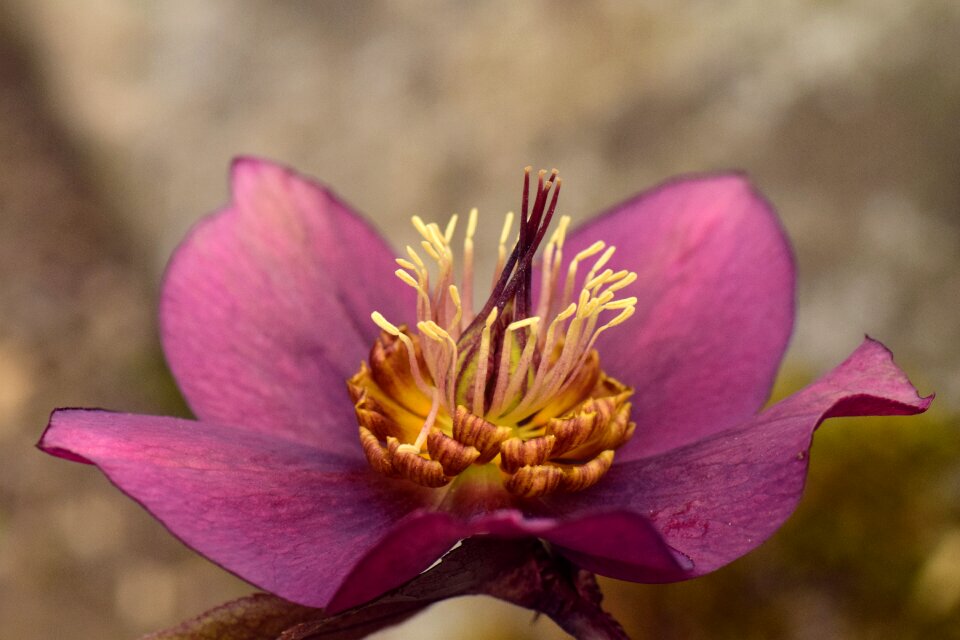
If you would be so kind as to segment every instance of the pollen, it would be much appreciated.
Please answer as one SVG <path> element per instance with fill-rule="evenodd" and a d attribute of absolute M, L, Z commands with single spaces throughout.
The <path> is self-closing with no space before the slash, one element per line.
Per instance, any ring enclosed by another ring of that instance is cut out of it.
<path fill-rule="evenodd" d="M 498 469 L 503 489 L 517 498 L 534 498 L 558 491 L 578 491 L 597 483 L 612 465 L 616 450 L 632 436 L 635 426 L 630 420 L 632 390 L 603 373 L 595 346 L 599 336 L 633 316 L 637 298 L 619 294 L 638 278 L 634 272 L 609 268 L 616 249 L 600 241 L 572 256 L 564 269 L 563 249 L 570 218 L 562 215 L 548 238 L 547 233 L 556 212 L 561 183 L 558 172 L 539 171 L 533 186 L 530 168 L 525 169 L 518 229 L 514 231 L 515 213 L 505 215 L 490 292 L 480 308 L 474 309 L 474 241 L 479 215 L 475 208 L 467 216 L 458 266 L 453 243 L 459 219 L 455 213 L 444 227 L 414 215 L 411 222 L 422 239 L 397 260 L 396 278 L 416 292 L 416 325 L 395 325 L 375 310 L 370 317 L 382 331 L 366 362 L 348 382 L 359 425 L 361 446 L 373 470 L 435 489 L 468 479 L 470 469 L 490 465 Z M 539 277 L 539 297 L 533 305 L 534 273 Z M 533 263 L 539 252 L 538 270 Z"/>

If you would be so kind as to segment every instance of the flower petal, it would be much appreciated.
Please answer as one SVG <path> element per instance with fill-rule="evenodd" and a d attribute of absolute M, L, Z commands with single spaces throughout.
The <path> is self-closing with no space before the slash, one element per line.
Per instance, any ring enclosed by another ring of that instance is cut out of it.
<path fill-rule="evenodd" d="M 94 462 L 116 486 L 140 503 L 186 544 L 254 585 L 302 605 L 323 607 L 361 555 L 384 537 L 401 517 L 421 505 L 422 491 L 381 478 L 367 468 L 366 463 L 318 451 L 299 443 L 246 430 L 172 418 L 132 415 L 89 410 L 61 410 L 54 413 L 39 446 L 51 454 Z"/>
<path fill-rule="evenodd" d="M 589 491 L 552 498 L 549 505 L 572 514 L 581 514 L 600 509 L 629 509 L 650 519 L 668 545 L 690 558 L 695 565 L 690 571 L 633 572 L 628 564 L 613 576 L 626 579 L 657 582 L 684 579 L 708 573 L 749 552 L 770 537 L 794 510 L 802 493 L 807 470 L 812 433 L 823 420 L 832 417 L 875 415 L 908 415 L 925 411 L 933 397 L 921 398 L 881 343 L 868 338 L 846 361 L 818 381 L 738 427 L 677 450 L 613 467 L 604 480 Z M 598 542 L 592 553 L 608 554 L 610 548 Z"/>
<path fill-rule="evenodd" d="M 396 319 L 414 307 L 412 293 L 391 275 L 395 268 L 392 253 L 377 233 L 328 190 L 288 169 L 261 160 L 238 159 L 232 169 L 233 202 L 229 207 L 199 222 L 173 256 L 165 277 L 160 308 L 162 337 L 168 361 L 190 406 L 198 418 L 263 431 L 277 431 L 328 450 L 359 455 L 354 424 L 342 418 L 353 414 L 344 382 L 366 357 L 378 331 L 368 314 L 377 309 Z M 330 424 L 345 427 L 331 431 Z"/>
<path fill-rule="evenodd" d="M 490 535 L 509 538 L 538 537 L 554 543 L 562 553 L 578 560 L 583 549 L 591 553 L 582 557 L 589 563 L 582 566 L 590 570 L 609 569 L 613 573 L 612 565 L 627 563 L 636 572 L 650 571 L 654 575 L 665 572 L 679 572 L 690 566 L 688 561 L 668 547 L 646 519 L 633 513 L 596 514 L 568 520 L 539 517 L 527 517 L 515 510 L 502 510 L 464 521 L 448 513 L 421 511 L 411 514 L 360 560 L 330 602 L 327 611 L 333 613 L 358 605 L 402 584 L 426 569 L 458 541 L 476 535 Z M 614 559 L 604 548 L 622 551 Z"/>
<path fill-rule="evenodd" d="M 738 174 L 676 179 L 634 198 L 572 232 L 563 253 L 568 258 L 599 239 L 618 247 L 608 266 L 637 272 L 639 279 L 622 293 L 638 297 L 635 316 L 602 336 L 597 345 L 605 372 L 635 389 L 633 417 L 638 426 L 635 437 L 616 453 L 620 462 L 676 448 L 739 423 L 757 411 L 766 400 L 793 326 L 795 272 L 790 248 L 771 206 Z"/>

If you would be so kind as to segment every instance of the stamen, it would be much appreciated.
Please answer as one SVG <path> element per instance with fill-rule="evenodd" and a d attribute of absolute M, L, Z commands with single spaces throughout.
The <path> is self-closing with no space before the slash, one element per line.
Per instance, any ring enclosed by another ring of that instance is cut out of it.
<path fill-rule="evenodd" d="M 587 281 L 591 280 L 595 275 L 609 260 L 616 250 L 616 246 L 609 246 L 606 250 L 596 262 L 586 276 Z"/>
<path fill-rule="evenodd" d="M 526 222 L 528 215 L 529 191 L 530 177 L 530 173 L 532 169 L 532 166 L 528 166 L 524 168 L 524 181 L 522 195 L 522 203 L 521 212 L 522 220 Z M 542 183 L 542 171 L 541 174 L 541 185 Z"/>
<path fill-rule="evenodd" d="M 491 329 L 497 318 L 498 312 L 496 306 L 486 319 L 484 328 L 481 334 L 481 340 L 477 357 L 477 368 L 474 381 L 473 398 L 472 402 L 474 415 L 480 416 L 484 415 L 485 392 L 487 380 L 487 373 L 489 360 Z"/>
<path fill-rule="evenodd" d="M 441 234 L 439 226 L 435 223 L 431 223 L 427 228 L 430 234 L 428 239 L 432 244 L 439 255 L 443 256 L 443 261 L 445 262 L 449 259 L 450 255 L 449 249 L 445 241 L 445 236 Z"/>
<path fill-rule="evenodd" d="M 585 350 L 587 352 L 593 348 L 597 338 L 603 331 L 621 324 L 631 317 L 635 312 L 635 308 L 636 298 L 631 298 L 624 301 L 625 302 L 629 301 L 629 306 L 624 305 L 622 312 L 595 331 Z M 607 309 L 613 309 L 613 306 L 608 306 Z"/>
<path fill-rule="evenodd" d="M 606 269 L 601 273 L 593 277 L 586 282 L 583 289 L 594 291 L 614 277 L 614 272 L 610 269 Z"/>
<path fill-rule="evenodd" d="M 562 299 L 562 304 L 565 305 L 571 301 L 579 263 L 594 255 L 604 249 L 606 245 L 603 241 L 598 240 L 588 248 L 583 250 L 576 254 L 568 268 L 567 278 Z"/>
<path fill-rule="evenodd" d="M 527 349 L 528 345 L 536 342 L 536 327 L 540 321 L 540 317 L 531 317 L 511 323 L 507 328 L 505 333 L 493 396 L 488 413 L 495 415 L 500 409 L 506 395 L 507 388 L 511 375 L 511 362 L 513 358 L 514 334 L 522 329 L 529 328 L 530 333 L 524 345 L 524 352 L 531 351 L 532 358 L 532 347 Z M 518 363 L 518 369 L 522 358 L 522 353 Z"/>
<path fill-rule="evenodd" d="M 411 246 L 407 245 L 406 250 L 411 259 L 416 265 L 418 271 L 426 271 L 426 266 L 425 264 L 416 252 Z"/>
<path fill-rule="evenodd" d="M 443 235 L 444 243 L 447 245 L 449 245 L 451 241 L 457 224 L 458 218 L 458 214 L 454 213 L 450 219 Z"/>
<path fill-rule="evenodd" d="M 532 361 L 535 347 L 537 340 L 536 331 L 540 318 L 535 316 L 512 323 L 507 328 L 503 356 L 498 374 L 497 385 L 489 412 L 493 416 L 499 416 L 503 411 L 505 402 L 516 395 L 522 383 L 528 376 L 529 367 Z M 506 342 L 512 339 L 512 334 L 524 328 L 529 328 L 530 333 L 517 364 L 512 373 L 510 372 L 509 359 L 512 349 L 512 342 Z"/>
<path fill-rule="evenodd" d="M 440 254 L 436 251 L 430 242 L 426 240 L 421 241 L 421 245 L 425 252 L 435 261 L 440 262 L 441 260 Z"/>
<path fill-rule="evenodd" d="M 464 239 L 463 273 L 462 280 L 466 313 L 468 320 L 472 320 L 473 296 L 473 288 L 474 244 L 473 240 L 477 225 L 478 213 L 478 209 L 472 208 L 469 214 L 466 232 Z"/>
<path fill-rule="evenodd" d="M 518 421 L 524 417 L 526 412 L 542 395 L 538 391 L 554 366 L 550 363 L 551 355 L 559 342 L 558 329 L 563 323 L 577 312 L 578 308 L 576 304 L 570 304 L 564 311 L 557 315 L 548 327 L 547 334 L 541 353 L 541 359 L 532 383 L 519 403 L 508 414 L 502 417 L 506 421 Z M 522 379 L 518 377 L 512 378 L 506 393 L 507 397 L 512 397 L 518 393 Z M 532 361 L 533 353 L 531 348 L 529 361 Z M 527 351 L 525 347 L 524 355 L 520 358 L 522 362 Z M 520 371 L 519 365 L 517 371 L 518 375 Z M 529 362 L 525 365 L 529 368 Z"/>
<path fill-rule="evenodd" d="M 594 345 L 604 332 L 627 321 L 636 311 L 637 297 L 617 298 L 617 293 L 637 281 L 637 273 L 607 268 L 616 248 L 599 241 L 576 254 L 566 267 L 566 279 L 560 278 L 569 217 L 564 215 L 544 246 L 541 263 L 541 294 L 534 307 L 532 299 L 533 261 L 555 213 L 562 183 L 556 170 L 537 172 L 536 192 L 532 191 L 530 167 L 525 170 L 519 225 L 511 251 L 507 250 L 515 215 L 508 212 L 500 232 L 492 292 L 478 311 L 474 311 L 475 239 L 478 211 L 471 209 L 464 226 L 462 269 L 459 280 L 453 246 L 459 215 L 453 214 L 444 227 L 413 216 L 411 222 L 420 235 L 420 250 L 407 245 L 405 257 L 396 258 L 396 278 L 417 291 L 417 337 L 386 320 L 378 311 L 370 315 L 375 324 L 405 347 L 410 371 L 406 374 L 398 343 L 389 340 L 391 362 L 384 360 L 380 342 L 371 353 L 371 369 L 364 364 L 348 385 L 358 418 L 364 453 L 378 471 L 429 487 L 442 486 L 472 465 L 485 465 L 497 459 L 507 492 L 532 498 L 558 490 L 578 490 L 595 483 L 611 464 L 613 451 L 631 436 L 634 426 L 629 420 L 631 390 L 603 374 Z M 578 271 L 583 261 L 593 258 L 585 275 Z"/>
<path fill-rule="evenodd" d="M 570 216 L 561 216 L 558 227 L 553 233 L 544 250 L 543 256 L 541 293 L 537 308 L 536 315 L 542 318 L 549 317 L 554 300 L 553 289 L 562 260 L 562 251 L 566 230 L 570 222 Z"/>
<path fill-rule="evenodd" d="M 435 381 L 445 381 L 445 390 L 448 409 L 454 407 L 456 371 L 458 356 L 458 348 L 455 342 L 449 334 L 433 321 L 420 321 L 417 326 L 421 333 L 439 344 L 441 348 L 436 356 L 426 360 Z"/>
<path fill-rule="evenodd" d="M 635 272 L 627 272 L 621 271 L 624 275 L 618 279 L 616 283 L 609 286 L 608 291 L 614 292 L 620 290 L 636 281 L 638 276 Z"/>
<path fill-rule="evenodd" d="M 394 274 L 401 280 L 415 289 L 422 292 L 420 285 L 417 280 L 413 278 L 410 274 L 402 269 L 397 269 Z"/>
<path fill-rule="evenodd" d="M 419 369 L 415 353 L 415 349 L 411 339 L 397 327 L 385 319 L 383 315 L 376 311 L 371 314 L 372 321 L 387 333 L 396 337 L 402 341 L 408 354 L 409 366 L 415 382 L 418 388 L 427 395 L 431 395 L 431 388 L 424 380 Z"/>
<path fill-rule="evenodd" d="M 423 221 L 421 217 L 417 215 L 413 215 L 411 218 L 411 222 L 419 233 L 426 238 L 429 235 L 427 231 L 427 225 Z"/>
<path fill-rule="evenodd" d="M 431 408 L 417 437 L 413 445 L 414 451 L 419 455 L 435 422 L 439 411 L 440 403 L 440 393 L 438 389 L 434 389 L 432 396 L 432 403 Z M 407 445 L 400 445 L 401 448 Z"/>
<path fill-rule="evenodd" d="M 514 216 L 514 212 L 510 211 L 505 216 L 504 222 L 499 240 L 498 251 L 498 257 L 493 276 L 493 283 L 495 284 L 499 278 L 503 270 L 506 260 L 507 254 L 506 249 L 506 245 L 512 225 Z"/>
<path fill-rule="evenodd" d="M 448 289 L 449 295 L 455 307 L 455 314 L 453 319 L 448 326 L 448 332 L 455 333 L 459 333 L 460 323 L 463 316 L 463 306 L 459 292 L 456 286 L 451 284 Z"/>
<path fill-rule="evenodd" d="M 400 280 L 417 290 L 417 306 L 418 316 L 429 316 L 431 311 L 431 303 L 429 297 L 429 285 L 423 272 L 418 272 L 419 280 L 415 280 L 405 271 L 398 269 L 394 273 Z"/>

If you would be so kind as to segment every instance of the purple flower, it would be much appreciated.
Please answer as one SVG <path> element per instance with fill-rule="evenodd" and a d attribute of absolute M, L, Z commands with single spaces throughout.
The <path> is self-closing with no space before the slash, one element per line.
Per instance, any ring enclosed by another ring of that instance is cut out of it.
<path fill-rule="evenodd" d="M 626 580 L 656 582 L 683 580 L 710 572 L 751 551 L 771 535 L 795 508 L 803 488 L 813 430 L 827 417 L 914 414 L 928 407 L 880 343 L 868 338 L 844 362 L 809 387 L 761 412 L 791 332 L 794 314 L 794 267 L 788 243 L 770 206 L 740 174 L 680 178 L 637 196 L 545 247 L 571 257 L 604 239 L 617 244 L 616 269 L 574 276 L 575 292 L 605 277 L 572 313 L 593 329 L 575 334 L 562 321 L 554 348 L 547 348 L 546 319 L 537 334 L 530 303 L 564 287 L 525 271 L 555 205 L 547 204 L 550 185 L 538 187 L 519 234 L 517 257 L 483 309 L 476 313 L 416 278 L 426 273 L 411 256 L 397 261 L 385 241 L 333 193 L 291 171 L 261 160 L 241 159 L 232 166 L 233 203 L 198 224 L 173 256 L 165 278 L 160 311 L 165 354 L 197 420 L 71 409 L 55 411 L 39 445 L 45 452 L 96 466 L 189 546 L 255 585 L 300 604 L 340 610 L 373 598 L 424 570 L 458 540 L 477 534 L 540 537 L 586 570 Z M 466 405 L 472 417 L 524 406 L 491 448 L 449 430 L 455 405 Z M 605 397 L 617 414 L 597 433 L 559 448 L 559 419 L 598 416 Z M 420 320 L 416 359 L 389 359 L 370 347 L 393 349 L 416 334 L 387 321 Z M 441 266 L 451 234 L 418 222 Z M 532 344 L 529 371 L 507 390 L 528 344 Z M 382 367 L 380 382 L 356 371 L 363 360 Z M 384 409 L 420 394 L 420 408 Z M 554 318 L 568 297 L 558 292 L 549 310 Z M 440 460 L 437 448 L 471 460 Z M 441 319 L 454 329 L 445 348 Z M 565 397 L 564 407 L 543 408 L 554 397 Z M 515 480 L 519 467 L 534 469 L 523 482 Z M 613 316 L 618 327 L 597 332 Z M 561 348 L 579 343 L 565 361 Z M 498 453 L 500 468 L 482 459 Z M 508 434 L 520 453 L 507 453 Z M 399 262 L 407 277 L 391 277 Z M 597 392 L 609 375 L 611 392 Z M 590 364 L 594 345 L 600 365 Z"/>

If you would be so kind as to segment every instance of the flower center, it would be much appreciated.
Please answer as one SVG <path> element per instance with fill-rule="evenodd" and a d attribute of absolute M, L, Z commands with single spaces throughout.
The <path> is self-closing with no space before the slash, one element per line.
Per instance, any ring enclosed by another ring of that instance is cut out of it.
<path fill-rule="evenodd" d="M 474 236 L 477 224 L 477 209 L 470 211 L 463 241 L 463 261 L 458 288 L 452 244 L 458 218 L 454 214 L 444 229 L 413 216 L 413 224 L 422 237 L 420 246 L 435 268 L 431 269 L 415 248 L 406 247 L 407 258 L 398 258 L 396 276 L 417 291 L 417 332 L 393 324 L 376 311 L 371 318 L 383 330 L 368 359 L 347 383 L 358 415 L 361 445 L 372 467 L 385 475 L 404 478 L 428 487 L 442 487 L 475 465 L 498 466 L 505 489 L 516 496 L 535 497 L 561 490 L 581 490 L 597 482 L 611 466 L 615 450 L 630 438 L 635 426 L 629 419 L 631 390 L 602 372 L 594 345 L 599 335 L 629 318 L 634 312 L 636 297 L 617 298 L 617 292 L 636 280 L 636 273 L 605 268 L 616 249 L 599 242 L 576 254 L 562 275 L 563 245 L 570 218 L 563 216 L 542 251 L 540 295 L 533 308 L 533 260 L 555 213 L 561 184 L 556 172 L 539 171 L 531 205 L 530 167 L 525 170 L 519 230 L 511 252 L 506 252 L 515 214 L 507 213 L 501 233 L 491 293 L 478 311 L 473 310 Z M 593 263 L 581 280 L 579 267 L 588 260 Z"/>

